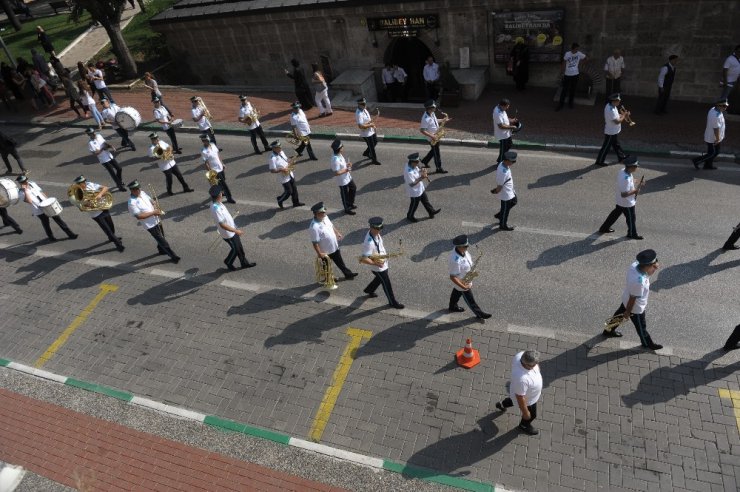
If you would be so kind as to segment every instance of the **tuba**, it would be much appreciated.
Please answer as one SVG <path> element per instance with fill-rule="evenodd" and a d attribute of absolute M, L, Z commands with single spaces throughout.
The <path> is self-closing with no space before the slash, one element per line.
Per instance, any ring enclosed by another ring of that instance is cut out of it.
<path fill-rule="evenodd" d="M 203 115 L 209 120 L 212 120 L 212 116 L 206 105 L 202 99 L 202 98 L 198 97 L 197 104 L 203 111 Z"/>
<path fill-rule="evenodd" d="M 209 183 L 213 186 L 218 184 L 220 180 L 218 177 L 218 173 L 216 171 L 212 170 L 208 170 L 205 175 Z"/>
<path fill-rule="evenodd" d="M 172 160 L 174 155 L 173 152 L 172 147 L 163 148 L 159 143 L 154 150 L 154 154 L 160 159 L 166 161 Z"/>
<path fill-rule="evenodd" d="M 69 187 L 67 193 L 69 199 L 72 204 L 78 207 L 79 210 L 87 212 L 107 210 L 111 208 L 113 203 L 112 193 L 107 192 L 100 198 L 96 198 L 98 192 L 94 191 L 89 191 L 76 184 Z"/>
<path fill-rule="evenodd" d="M 317 257 L 315 263 L 315 273 L 316 281 L 319 285 L 328 290 L 334 290 L 338 288 L 333 273 L 332 261 L 328 258 L 323 258 Z"/>

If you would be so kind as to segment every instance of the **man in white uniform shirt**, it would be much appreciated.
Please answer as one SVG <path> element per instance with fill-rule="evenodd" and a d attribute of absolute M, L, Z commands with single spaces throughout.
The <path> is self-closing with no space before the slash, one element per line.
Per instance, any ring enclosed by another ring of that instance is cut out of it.
<path fill-rule="evenodd" d="M 641 240 L 644 238 L 636 233 L 636 216 L 635 212 L 636 200 L 637 195 L 644 183 L 635 186 L 633 174 L 639 166 L 637 158 L 631 155 L 625 159 L 624 163 L 625 167 L 617 174 L 616 189 L 616 206 L 609 215 L 599 229 L 600 234 L 610 233 L 615 231 L 611 227 L 616 221 L 620 215 L 624 214 L 627 224 L 628 230 L 627 237 L 631 239 Z"/>
<path fill-rule="evenodd" d="M 118 251 L 123 253 L 124 249 L 121 238 L 115 235 L 115 226 L 108 210 L 92 210 L 88 212 L 91 218 L 96 222 L 106 235 L 109 241 L 113 243 Z M 95 199 L 101 199 L 103 195 L 109 191 L 109 187 L 88 181 L 82 174 L 73 180 L 74 184 L 87 192 L 96 192 Z"/>
<path fill-rule="evenodd" d="M 226 207 L 222 202 L 223 198 L 223 191 L 219 185 L 214 185 L 209 190 L 209 194 L 212 198 L 211 215 L 216 224 L 217 231 L 222 238 L 230 246 L 230 251 L 224 261 L 224 263 L 230 272 L 236 270 L 234 263 L 238 257 L 242 268 L 250 268 L 256 266 L 256 263 L 250 263 L 247 259 L 240 238 L 243 235 L 244 231 L 236 227 L 233 217 Z"/>
<path fill-rule="evenodd" d="M 646 311 L 650 287 L 650 276 L 656 272 L 660 266 L 657 259 L 657 254 L 653 249 L 648 249 L 637 254 L 636 259 L 627 269 L 626 278 L 626 284 L 622 294 L 622 301 L 620 307 L 615 311 L 614 316 L 622 315 L 624 320 L 631 319 L 635 327 L 643 347 L 653 350 L 661 350 L 663 346 L 653 342 L 647 330 L 646 323 Z M 607 337 L 621 337 L 622 335 L 615 326 L 610 330 L 604 329 L 603 335 Z"/>
<path fill-rule="evenodd" d="M 436 115 L 437 104 L 432 100 L 425 102 L 425 111 L 421 118 L 420 131 L 429 140 L 430 149 L 426 156 L 421 160 L 425 168 L 429 167 L 428 163 L 433 157 L 437 173 L 446 175 L 447 171 L 443 169 L 442 164 L 440 150 L 440 140 L 435 141 L 435 136 L 438 132 L 440 128 L 440 123 Z M 450 119 L 446 116 L 443 121 L 445 123 Z"/>
<path fill-rule="evenodd" d="M 171 149 L 170 145 L 159 139 L 158 134 L 152 131 L 149 135 L 151 143 L 148 153 L 149 157 L 157 160 L 159 169 L 165 174 L 166 182 L 166 190 L 168 195 L 172 196 L 173 175 L 176 177 L 182 186 L 184 193 L 192 192 L 194 191 L 186 182 L 180 171 L 174 158 L 168 159 L 162 159 L 157 155 L 157 151 L 161 148 L 162 154 L 166 153 L 167 149 Z"/>
<path fill-rule="evenodd" d="M 604 68 L 606 87 L 605 94 L 607 97 L 612 94 L 621 92 L 621 79 L 624 74 L 625 66 L 624 59 L 619 49 L 615 49 L 612 56 L 608 57 L 605 63 Z"/>
<path fill-rule="evenodd" d="M 575 94 L 577 87 L 580 71 L 580 64 L 588 58 L 584 53 L 580 52 L 578 43 L 573 43 L 570 51 L 565 53 L 561 67 L 562 82 L 562 86 L 558 105 L 555 110 L 558 111 L 563 108 L 566 96 L 568 97 L 569 108 L 573 108 Z"/>
<path fill-rule="evenodd" d="M 109 89 L 106 84 L 103 71 L 95 66 L 94 62 L 88 62 L 87 66 L 89 70 L 88 78 L 92 81 L 95 87 L 96 92 L 98 92 L 100 98 L 106 97 L 108 99 L 113 103 L 115 102 Z"/>
<path fill-rule="evenodd" d="M 227 203 L 236 203 L 226 182 L 225 167 L 220 158 L 219 149 L 215 143 L 211 143 L 208 132 L 200 135 L 200 138 L 203 146 L 201 150 L 201 157 L 207 170 L 211 170 L 216 172 L 218 177 L 218 183 L 221 187 L 227 199 Z"/>
<path fill-rule="evenodd" d="M 351 280 L 358 275 L 347 268 L 342 258 L 338 243 L 342 239 L 342 235 L 334 226 L 326 214 L 326 209 L 322 201 L 311 207 L 314 217 L 311 222 L 309 228 L 309 234 L 313 248 L 318 256 L 322 261 L 327 262 L 330 258 L 334 263 L 342 272 L 346 280 Z"/>
<path fill-rule="evenodd" d="M 719 99 L 723 100 L 727 99 L 735 87 L 736 83 L 740 80 L 740 44 L 734 48 L 732 55 L 727 57 L 723 65 L 722 85 L 723 89 Z"/>
<path fill-rule="evenodd" d="M 472 269 L 473 263 L 472 257 L 468 251 L 469 244 L 467 235 L 462 235 L 455 237 L 452 241 L 454 248 L 450 253 L 448 259 L 448 265 L 449 277 L 453 284 L 453 289 L 450 296 L 448 310 L 452 313 L 464 312 L 464 309 L 458 305 L 461 296 L 468 306 L 478 319 L 482 320 L 489 319 L 492 315 L 483 311 L 478 305 L 473 295 L 472 288 L 472 281 L 466 282 L 463 280 L 466 274 Z"/>
<path fill-rule="evenodd" d="M 157 248 L 160 255 L 168 255 L 173 263 L 177 264 L 181 258 L 175 254 L 165 238 L 164 232 L 160 217 L 165 214 L 160 209 L 156 208 L 152 198 L 142 190 L 138 181 L 135 180 L 129 184 L 130 196 L 128 202 L 128 209 L 130 214 L 139 221 L 139 224 L 143 226 L 155 240 L 157 244 Z"/>
<path fill-rule="evenodd" d="M 708 111 L 704 136 L 704 140 L 707 145 L 707 152 L 699 157 L 692 159 L 693 165 L 698 170 L 703 164 L 703 169 L 712 170 L 717 169 L 713 164 L 714 160 L 720 152 L 720 146 L 725 137 L 725 122 L 724 113 L 727 109 L 729 105 L 728 101 L 723 99 L 716 102 L 713 108 Z"/>
<path fill-rule="evenodd" d="M 440 85 L 440 79 L 441 75 L 439 65 L 435 62 L 433 57 L 429 56 L 426 60 L 426 62 L 423 68 L 423 75 L 428 99 L 436 100 L 439 93 Z"/>
<path fill-rule="evenodd" d="M 406 218 L 411 222 L 419 222 L 414 216 L 420 202 L 422 204 L 429 215 L 429 219 L 433 219 L 435 215 L 439 213 L 442 209 L 434 209 L 428 199 L 423 181 L 428 178 L 426 171 L 419 169 L 419 153 L 408 154 L 408 161 L 404 171 L 404 179 L 407 195 L 410 199 L 410 203 Z"/>
<path fill-rule="evenodd" d="M 290 169 L 290 161 L 282 150 L 280 141 L 276 140 L 270 144 L 272 151 L 268 163 L 269 171 L 273 174 L 277 174 L 279 183 L 283 186 L 283 193 L 276 198 L 280 209 L 284 209 L 283 202 L 290 198 L 294 207 L 306 205 L 299 201 L 297 186 L 293 172 Z"/>
<path fill-rule="evenodd" d="M 406 84 L 408 75 L 404 69 L 396 64 L 393 64 L 393 75 L 397 83 L 396 87 L 398 92 L 398 97 L 400 101 L 404 102 L 406 99 Z"/>
<path fill-rule="evenodd" d="M 127 191 L 122 179 L 122 169 L 113 156 L 112 152 L 115 152 L 115 148 L 106 141 L 99 132 L 89 126 L 85 131 L 89 138 L 88 147 L 88 151 L 92 154 L 96 156 L 99 162 L 109 173 L 111 177 L 118 187 L 121 192 Z"/>
<path fill-rule="evenodd" d="M 499 154 L 496 161 L 496 165 L 503 161 L 505 153 L 510 150 L 513 144 L 512 139 L 512 130 L 517 129 L 518 118 L 509 119 L 507 112 L 511 104 L 509 99 L 504 97 L 494 109 L 493 112 L 494 137 L 499 141 Z"/>
<path fill-rule="evenodd" d="M 201 98 L 197 96 L 194 96 L 190 98 L 192 108 L 191 109 L 192 120 L 197 124 L 198 128 L 209 136 L 211 142 L 221 151 L 222 149 L 218 147 L 215 133 L 209 120 L 206 114 L 205 106 L 203 103 Z M 227 197 L 229 196 L 227 192 Z"/>
<path fill-rule="evenodd" d="M 166 132 L 169 137 L 174 149 L 174 154 L 182 154 L 182 150 L 179 146 L 177 140 L 175 128 L 172 124 L 173 118 L 172 114 L 169 111 L 162 103 L 159 97 L 155 96 L 152 100 L 154 107 L 153 113 L 156 121 L 162 125 L 162 130 Z"/>
<path fill-rule="evenodd" d="M 115 104 L 110 102 L 111 101 L 104 97 L 100 99 L 103 106 L 102 116 L 105 122 L 111 125 L 111 126 L 121 138 L 121 147 L 130 147 L 132 151 L 136 151 L 136 147 L 129 137 L 128 131 L 120 126 L 116 121 L 115 116 L 121 109 Z"/>
<path fill-rule="evenodd" d="M 301 139 L 301 143 L 296 150 L 297 155 L 302 156 L 303 149 L 307 149 L 310 160 L 318 160 L 313 151 L 310 140 L 311 129 L 306 116 L 301 107 L 301 102 L 296 101 L 291 105 L 292 111 L 290 115 L 290 124 L 295 137 Z"/>
<path fill-rule="evenodd" d="M 16 180 L 19 184 L 19 200 L 28 203 L 32 211 L 32 215 L 37 217 L 41 222 L 49 241 L 53 242 L 57 240 L 54 236 L 51 229 L 49 217 L 45 215 L 39 204 L 48 198 L 41 188 L 34 182 L 29 180 L 25 175 L 20 175 Z M 55 222 L 67 235 L 71 239 L 77 239 L 78 235 L 73 232 L 62 219 L 59 215 L 51 217 Z"/>
<path fill-rule="evenodd" d="M 395 102 L 398 92 L 396 86 L 397 82 L 394 76 L 393 72 L 393 68 L 390 63 L 386 63 L 384 67 L 381 72 L 381 77 L 384 89 L 387 97 L 391 102 Z"/>
<path fill-rule="evenodd" d="M 332 142 L 331 147 L 334 154 L 331 163 L 331 169 L 334 174 L 337 183 L 340 189 L 340 194 L 343 206 L 344 212 L 349 215 L 355 215 L 354 209 L 357 208 L 354 203 L 356 192 L 356 186 L 350 173 L 352 168 L 352 162 L 347 162 L 343 154 L 343 145 L 341 141 L 337 139 Z"/>
<path fill-rule="evenodd" d="M 540 353 L 536 349 L 519 352 L 513 357 L 509 392 L 510 396 L 501 401 L 496 403 L 496 408 L 503 413 L 516 402 L 522 414 L 519 429 L 529 435 L 536 435 L 540 432 L 532 426 L 532 422 L 537 416 L 537 403 L 541 395 L 543 383 L 539 365 L 540 359 Z"/>
<path fill-rule="evenodd" d="M 375 278 L 362 290 L 370 297 L 377 297 L 376 290 L 381 285 L 391 307 L 402 310 L 405 306 L 397 301 L 394 294 L 388 273 L 388 259 L 377 258 L 378 255 L 387 255 L 381 234 L 383 226 L 383 219 L 380 217 L 374 217 L 368 220 L 370 228 L 364 239 L 361 263 L 369 265 Z"/>
<path fill-rule="evenodd" d="M 512 150 L 505 153 L 503 162 L 498 167 L 496 171 L 496 188 L 492 189 L 491 193 L 497 195 L 501 204 L 499 213 L 493 214 L 495 218 L 499 219 L 499 229 L 503 231 L 513 231 L 515 227 L 508 224 L 508 219 L 510 211 L 518 202 L 514 189 L 513 178 L 510 168 L 516 161 L 518 154 Z"/>
<path fill-rule="evenodd" d="M 617 155 L 619 162 L 621 162 L 625 159 L 626 155 L 623 151 L 619 142 L 618 136 L 621 131 L 621 123 L 631 114 L 628 111 L 620 112 L 618 108 L 621 103 L 621 96 L 618 94 L 613 94 L 609 96 L 609 102 L 605 105 L 604 112 L 604 119 L 605 123 L 604 130 L 604 140 L 598 154 L 594 165 L 601 166 L 609 165 L 604 161 L 611 147 Z"/>
<path fill-rule="evenodd" d="M 367 103 L 366 99 L 364 97 L 357 100 L 358 106 L 355 113 L 355 120 L 357 125 L 360 130 L 360 135 L 368 146 L 362 155 L 369 158 L 373 164 L 378 165 L 382 164 L 377 159 L 375 148 L 377 144 L 377 138 L 375 124 L 369 112 L 366 107 Z"/>
<path fill-rule="evenodd" d="M 265 152 L 269 152 L 270 148 L 263 129 L 258 119 L 249 116 L 256 112 L 256 111 L 246 95 L 240 95 L 239 97 L 241 104 L 239 109 L 238 120 L 239 121 L 246 124 L 254 150 L 255 154 L 261 154 L 257 144 L 257 137 L 259 136 Z M 247 124 L 247 117 L 251 117 L 251 122 Z"/>

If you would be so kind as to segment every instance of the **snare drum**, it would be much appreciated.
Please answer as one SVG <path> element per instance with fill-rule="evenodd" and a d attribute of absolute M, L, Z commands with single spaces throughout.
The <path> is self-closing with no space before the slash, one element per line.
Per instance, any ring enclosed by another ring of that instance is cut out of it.
<path fill-rule="evenodd" d="M 124 129 L 128 131 L 132 131 L 136 129 L 141 123 L 141 117 L 139 112 L 135 108 L 131 107 L 123 107 L 116 113 L 115 118 L 117 124 Z"/>
<path fill-rule="evenodd" d="M 5 208 L 14 205 L 18 202 L 19 198 L 19 191 L 14 181 L 9 179 L 3 178 L 0 181 L 0 208 Z"/>
<path fill-rule="evenodd" d="M 44 200 L 39 203 L 39 208 L 41 208 L 45 215 L 49 217 L 52 217 L 60 215 L 63 209 L 57 199 L 52 197 Z"/>
<path fill-rule="evenodd" d="M 183 126 L 183 120 L 181 119 L 174 119 L 171 123 L 170 121 L 170 126 L 174 128 L 179 128 Z"/>

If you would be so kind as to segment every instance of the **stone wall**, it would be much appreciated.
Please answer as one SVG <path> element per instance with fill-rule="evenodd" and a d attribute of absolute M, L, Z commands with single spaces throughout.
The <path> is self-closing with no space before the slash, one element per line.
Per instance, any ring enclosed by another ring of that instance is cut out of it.
<path fill-rule="evenodd" d="M 658 70 L 671 53 L 681 56 L 673 94 L 674 99 L 705 101 L 713 100 L 720 92 L 718 84 L 724 59 L 740 41 L 740 0 L 521 0 L 429 0 L 409 2 L 352 4 L 335 8 L 322 7 L 285 11 L 237 13 L 217 18 L 199 18 L 154 24 L 154 28 L 164 33 L 177 61 L 189 66 L 198 79 L 190 83 L 270 86 L 291 84 L 282 71 L 294 56 L 302 61 L 305 69 L 322 55 L 329 57 L 335 75 L 349 68 L 377 68 L 382 66 L 385 52 L 391 39 L 381 32 L 374 34 L 368 31 L 364 21 L 365 17 L 434 13 L 440 15 L 439 31 L 422 30 L 419 37 L 440 61 L 448 61 L 453 68 L 459 65 L 459 47 L 469 47 L 471 66 L 490 66 L 491 81 L 498 84 L 512 83 L 501 64 L 493 64 L 493 11 L 565 8 L 565 46 L 576 40 L 591 58 L 592 69 L 600 71 L 606 58 L 616 46 L 622 49 L 628 67 L 622 87 L 627 94 L 655 95 Z M 554 87 L 559 73 L 558 64 L 531 64 L 530 85 Z"/>

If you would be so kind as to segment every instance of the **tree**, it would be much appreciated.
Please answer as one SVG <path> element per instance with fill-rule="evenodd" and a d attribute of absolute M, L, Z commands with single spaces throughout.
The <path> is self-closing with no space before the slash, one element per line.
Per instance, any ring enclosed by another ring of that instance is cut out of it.
<path fill-rule="evenodd" d="M 118 62 L 125 76 L 131 78 L 135 77 L 137 73 L 137 67 L 132 55 L 123 37 L 120 25 L 121 16 L 127 0 L 71 0 L 72 10 L 71 16 L 74 21 L 78 21 L 85 11 L 89 12 L 93 20 L 98 22 L 106 31 L 112 45 L 112 49 L 117 56 Z"/>
<path fill-rule="evenodd" d="M 0 4 L 5 12 L 11 24 L 16 31 L 21 31 L 21 24 L 15 13 L 11 4 L 9 0 L 0 0 Z"/>

